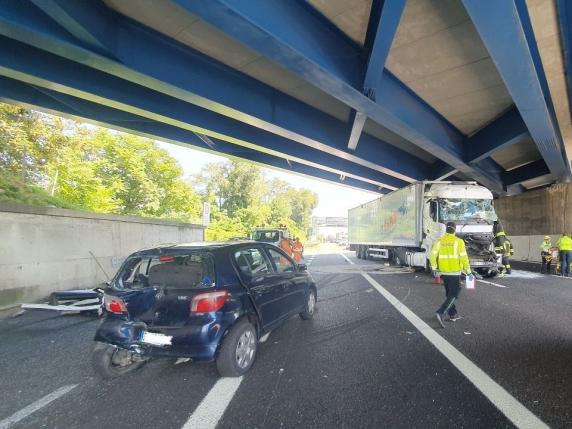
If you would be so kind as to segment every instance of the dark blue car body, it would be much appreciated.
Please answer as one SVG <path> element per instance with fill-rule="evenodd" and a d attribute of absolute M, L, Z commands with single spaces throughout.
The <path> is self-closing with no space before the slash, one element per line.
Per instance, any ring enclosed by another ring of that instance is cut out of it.
<path fill-rule="evenodd" d="M 116 314 L 106 311 L 95 335 L 96 341 L 132 351 L 144 357 L 188 357 L 195 361 L 210 361 L 215 359 L 224 337 L 237 322 L 246 319 L 255 327 L 258 338 L 272 330 L 286 319 L 304 310 L 310 290 L 316 294 L 315 284 L 304 265 L 298 265 L 274 245 L 255 242 L 204 243 L 159 247 L 134 253 L 126 261 L 105 292 L 107 299 L 119 298 L 125 303 L 127 311 L 123 314 Z M 211 258 L 214 264 L 214 279 L 209 286 L 190 289 L 164 289 L 145 284 L 137 288 L 120 287 L 119 279 L 127 264 L 135 258 L 167 258 L 188 255 L 190 252 L 201 252 Z M 228 291 L 228 297 L 218 312 L 194 313 L 190 311 L 191 299 L 199 294 L 214 291 Z M 235 256 L 246 252 L 255 252 L 264 256 L 272 268 L 271 272 L 254 275 L 245 274 Z M 155 345 L 142 342 L 144 331 L 170 336 L 170 345 Z M 280 272 L 272 261 L 278 257 L 285 264 L 293 267 L 291 271 Z"/>

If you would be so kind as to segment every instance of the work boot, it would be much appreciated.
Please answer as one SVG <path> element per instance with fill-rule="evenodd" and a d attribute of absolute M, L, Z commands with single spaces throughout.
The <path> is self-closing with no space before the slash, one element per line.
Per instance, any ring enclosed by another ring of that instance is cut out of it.
<path fill-rule="evenodd" d="M 511 269 L 508 269 L 506 273 L 508 274 L 506 275 L 510 275 L 511 273 Z"/>
<path fill-rule="evenodd" d="M 442 328 L 445 328 L 445 324 L 443 322 L 443 315 L 441 315 L 441 314 L 437 312 L 436 315 L 436 317 L 439 323 Z"/>

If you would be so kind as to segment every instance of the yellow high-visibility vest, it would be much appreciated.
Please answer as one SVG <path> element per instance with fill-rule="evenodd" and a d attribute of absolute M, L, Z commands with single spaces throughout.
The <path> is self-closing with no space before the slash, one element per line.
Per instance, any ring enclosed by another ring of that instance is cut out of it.
<path fill-rule="evenodd" d="M 564 251 L 572 250 L 572 238 L 571 238 L 567 236 L 561 236 L 557 243 L 557 248 L 558 246 L 559 250 Z"/>
<path fill-rule="evenodd" d="M 447 233 L 434 243 L 430 257 L 431 266 L 433 271 L 438 271 L 445 275 L 459 275 L 461 272 L 470 273 L 471 269 L 464 242 L 463 240 L 450 233 Z"/>

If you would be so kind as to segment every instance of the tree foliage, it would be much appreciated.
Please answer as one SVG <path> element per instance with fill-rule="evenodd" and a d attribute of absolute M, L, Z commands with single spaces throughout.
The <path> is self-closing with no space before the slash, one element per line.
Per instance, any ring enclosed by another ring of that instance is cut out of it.
<path fill-rule="evenodd" d="M 25 184 L 43 187 L 56 197 L 72 206 L 90 211 L 172 219 L 186 221 L 197 221 L 200 214 L 201 201 L 198 195 L 182 178 L 182 170 L 175 160 L 164 150 L 157 147 L 153 141 L 135 136 L 112 132 L 102 129 L 87 129 L 69 121 L 37 113 L 15 106 L 0 104 L 0 170 L 2 174 L 19 177 Z"/>
<path fill-rule="evenodd" d="M 310 225 L 311 213 L 318 203 L 317 195 L 306 189 L 296 189 L 286 182 L 278 179 L 267 180 L 259 167 L 246 162 L 233 161 L 222 163 L 207 164 L 198 175 L 194 177 L 193 182 L 204 200 L 214 203 L 211 224 L 206 232 L 208 240 L 219 240 L 231 238 L 247 238 L 254 227 L 286 225 L 292 234 L 305 240 L 307 231 Z"/>
<path fill-rule="evenodd" d="M 176 160 L 150 140 L 135 136 L 113 132 L 99 128 L 81 126 L 73 122 L 10 105 L 0 103 L 0 177 L 16 178 L 19 185 L 0 179 L 0 195 L 4 191 L 4 199 L 23 197 L 22 186 L 30 186 L 28 201 L 41 201 L 98 212 L 151 217 L 197 222 L 203 201 L 211 203 L 211 224 L 205 233 L 208 240 L 222 240 L 235 237 L 248 237 L 254 227 L 286 225 L 292 234 L 305 240 L 312 211 L 318 203 L 317 194 L 305 189 L 296 189 L 286 182 L 278 179 L 268 180 L 259 167 L 247 162 L 233 161 L 209 164 L 189 182 L 183 181 L 183 173 Z"/>

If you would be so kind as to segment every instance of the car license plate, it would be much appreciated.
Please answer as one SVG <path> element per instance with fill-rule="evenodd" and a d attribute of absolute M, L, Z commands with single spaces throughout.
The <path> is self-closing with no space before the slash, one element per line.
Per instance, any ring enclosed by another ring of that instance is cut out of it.
<path fill-rule="evenodd" d="M 171 345 L 171 342 L 173 337 L 159 333 L 155 333 L 144 331 L 142 337 L 141 342 L 153 345 L 163 346 L 167 345 Z"/>

